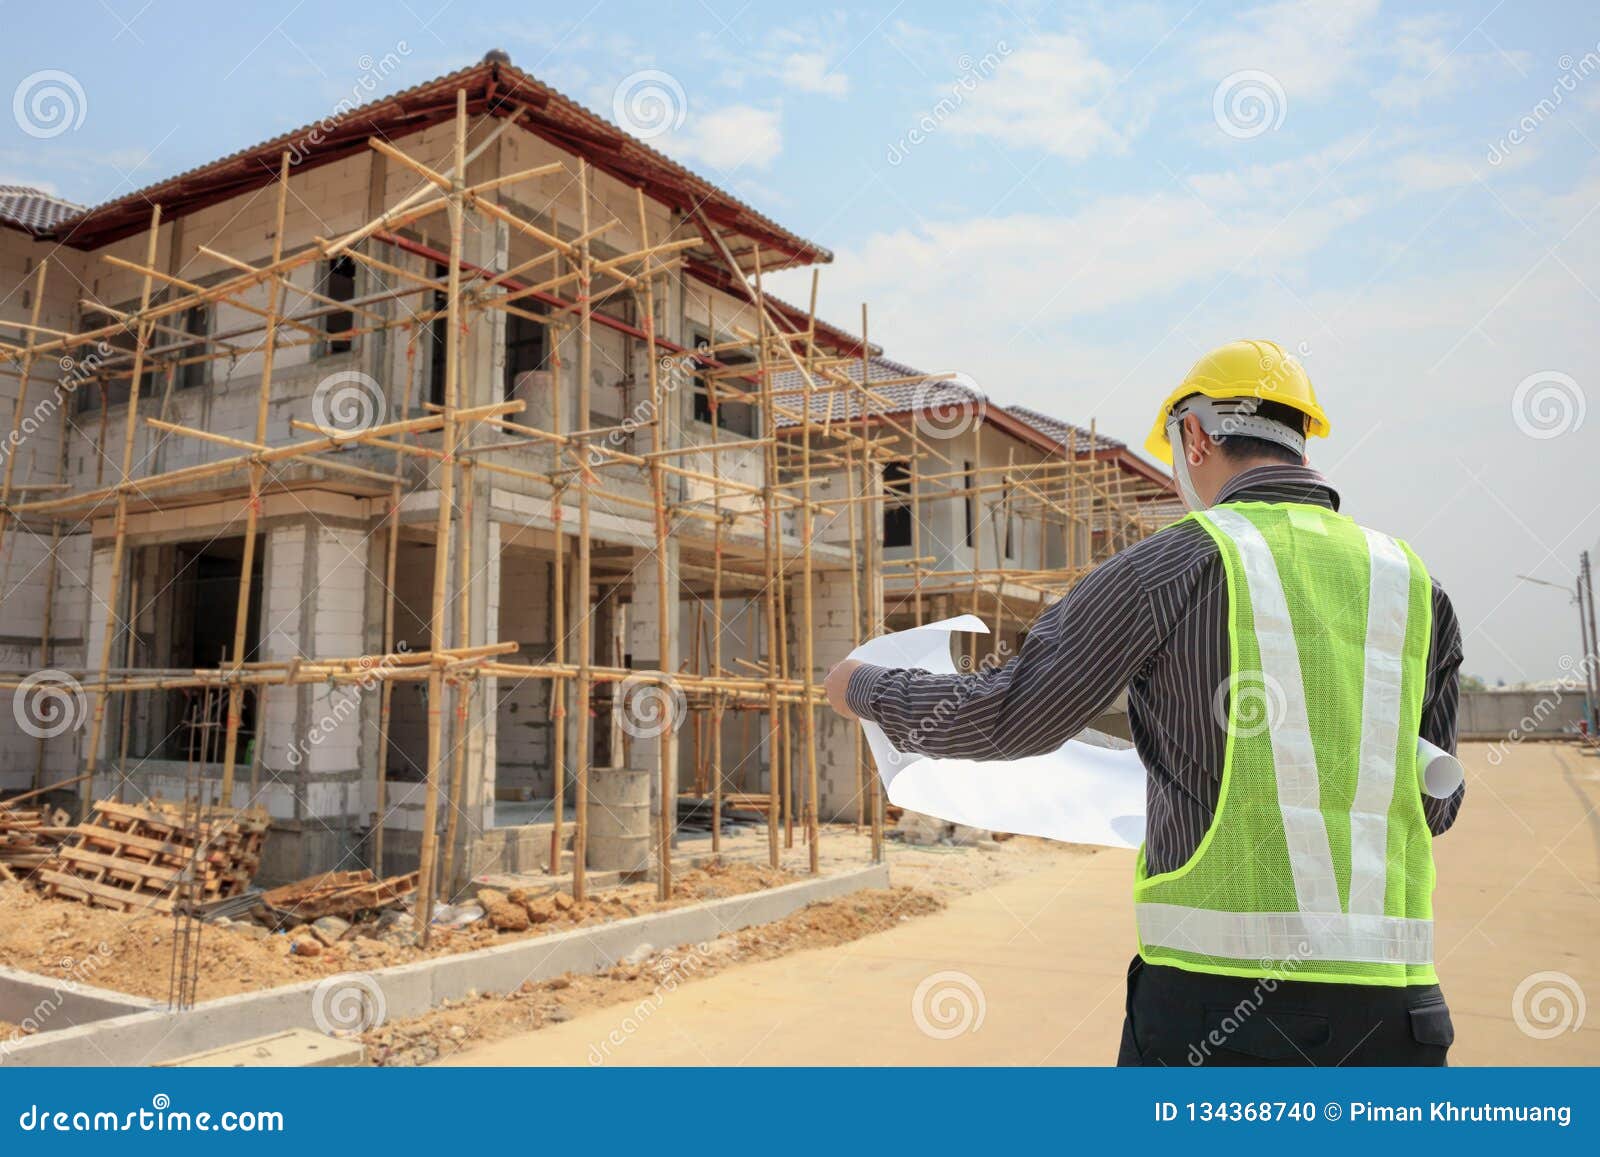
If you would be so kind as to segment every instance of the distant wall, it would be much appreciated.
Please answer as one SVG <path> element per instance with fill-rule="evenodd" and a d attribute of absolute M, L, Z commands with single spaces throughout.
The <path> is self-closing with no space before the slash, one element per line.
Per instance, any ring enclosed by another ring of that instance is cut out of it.
<path fill-rule="evenodd" d="M 1565 690 L 1491 690 L 1462 692 L 1460 699 L 1459 734 L 1461 739 L 1502 740 L 1514 732 L 1521 738 L 1558 738 L 1574 729 L 1584 716 L 1585 704 L 1582 687 Z"/>

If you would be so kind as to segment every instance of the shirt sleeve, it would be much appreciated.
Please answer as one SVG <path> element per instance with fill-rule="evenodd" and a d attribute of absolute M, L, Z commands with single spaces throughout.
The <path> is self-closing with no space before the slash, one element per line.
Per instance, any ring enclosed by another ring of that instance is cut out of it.
<path fill-rule="evenodd" d="M 1433 619 L 1420 733 L 1424 739 L 1453 754 L 1457 747 L 1459 692 L 1459 671 L 1463 658 L 1462 636 L 1452 603 L 1444 590 L 1435 583 L 1433 587 Z M 1464 782 L 1449 798 L 1439 799 L 1424 794 L 1422 800 L 1428 827 L 1436 837 L 1452 827 L 1463 801 L 1466 787 Z"/>
<path fill-rule="evenodd" d="M 862 666 L 853 673 L 845 692 L 850 709 L 862 718 L 877 722 L 898 750 L 934 756 L 994 760 L 1017 759 L 1054 750 L 1106 709 L 1155 650 L 1160 642 L 1148 601 L 1126 551 L 1104 562 L 1032 624 L 1020 651 L 1002 664 L 971 675 L 937 675 L 924 671 Z"/>

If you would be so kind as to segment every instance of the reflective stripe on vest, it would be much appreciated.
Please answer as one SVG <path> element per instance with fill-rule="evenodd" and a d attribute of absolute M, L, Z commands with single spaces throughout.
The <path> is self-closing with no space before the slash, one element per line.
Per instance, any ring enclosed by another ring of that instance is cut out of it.
<path fill-rule="evenodd" d="M 1236 597 L 1247 598 L 1263 680 L 1281 694 L 1281 711 L 1267 720 L 1273 777 L 1297 911 L 1241 912 L 1147 900 L 1135 903 L 1140 944 L 1247 964 L 1258 962 L 1265 973 L 1275 962 L 1300 960 L 1414 966 L 1432 966 L 1433 921 L 1388 914 L 1390 811 L 1395 796 L 1412 576 L 1409 554 L 1388 536 L 1362 528 L 1370 569 L 1363 661 L 1359 749 L 1350 814 L 1350 867 L 1348 908 L 1340 902 L 1294 624 L 1278 563 L 1263 531 L 1243 513 L 1220 506 L 1199 515 L 1235 546 L 1239 562 Z M 1227 809 L 1220 798 L 1215 822 L 1224 822 Z"/>
<path fill-rule="evenodd" d="M 1143 942 L 1205 955 L 1255 961 L 1326 960 L 1394 964 L 1426 965 L 1432 962 L 1433 921 L 1363 914 L 1269 913 L 1235 913 L 1156 903 L 1137 904 L 1137 926 Z"/>
<path fill-rule="evenodd" d="M 1216 508 L 1205 515 L 1238 546 L 1254 621 L 1263 679 L 1283 692 L 1281 720 L 1268 720 L 1279 803 L 1299 908 L 1301 912 L 1337 913 L 1341 910 L 1326 827 L 1321 811 L 1319 780 L 1297 645 L 1285 594 L 1270 548 L 1258 528 L 1240 513 Z"/>

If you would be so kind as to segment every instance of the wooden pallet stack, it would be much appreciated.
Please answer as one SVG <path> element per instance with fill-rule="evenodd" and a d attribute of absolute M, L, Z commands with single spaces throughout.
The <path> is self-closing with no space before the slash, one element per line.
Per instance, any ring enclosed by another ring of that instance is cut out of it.
<path fill-rule="evenodd" d="M 260 896 L 262 901 L 277 917 L 303 922 L 310 922 L 326 916 L 348 917 L 362 911 L 380 909 L 393 904 L 417 888 L 418 873 L 414 872 L 381 880 L 375 878 L 371 871 L 363 870 L 330 872 L 269 891 Z"/>
<path fill-rule="evenodd" d="M 36 872 L 45 895 L 62 897 L 123 911 L 173 911 L 175 890 L 192 864 L 195 882 L 185 885 L 185 896 L 200 904 L 235 896 L 247 888 L 258 867 L 269 820 L 263 811 L 208 808 L 198 813 L 181 805 L 152 801 L 135 805 L 103 800 L 95 804 L 89 820 L 75 828 L 70 839 L 57 850 L 54 861 Z"/>

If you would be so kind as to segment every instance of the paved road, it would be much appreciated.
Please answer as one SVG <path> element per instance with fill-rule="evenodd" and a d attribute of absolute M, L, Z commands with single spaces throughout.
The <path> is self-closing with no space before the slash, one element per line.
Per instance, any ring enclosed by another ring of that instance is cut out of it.
<path fill-rule="evenodd" d="M 733 969 L 673 990 L 642 1018 L 631 1006 L 597 1010 L 563 1024 L 463 1053 L 455 1063 L 498 1065 L 613 1064 L 1104 1064 L 1113 1059 L 1121 1021 L 1122 974 L 1133 945 L 1129 899 L 1132 853 L 1085 850 L 1035 873 L 956 900 L 940 915 L 913 920 L 844 947 L 813 951 Z M 1466 749 L 1470 797 L 1457 829 L 1437 843 L 1439 966 L 1458 1026 L 1455 1063 L 1600 1064 L 1600 759 L 1581 757 L 1573 748 L 1531 745 L 1509 750 L 1497 765 L 1482 745 Z M 1519 1027 L 1512 997 L 1528 977 L 1522 1021 L 1535 1033 L 1576 1019 L 1577 1004 L 1593 1002 L 1582 1028 L 1542 1038 Z"/>

